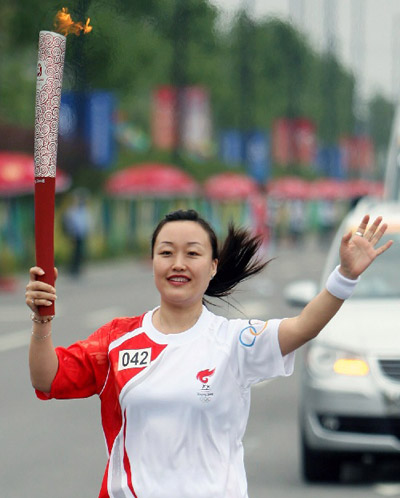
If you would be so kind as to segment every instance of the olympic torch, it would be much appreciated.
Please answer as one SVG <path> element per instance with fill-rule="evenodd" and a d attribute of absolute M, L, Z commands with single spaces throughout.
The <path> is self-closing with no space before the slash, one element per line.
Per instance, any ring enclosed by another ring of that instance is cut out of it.
<path fill-rule="evenodd" d="M 55 199 L 55 185 L 58 139 L 59 116 L 67 33 L 73 33 L 78 35 L 82 32 L 87 33 L 92 29 L 89 25 L 89 18 L 85 25 L 73 22 L 65 7 L 57 13 L 54 25 L 57 31 L 40 31 L 39 38 L 35 111 L 34 160 L 35 190 L 35 237 L 36 265 L 42 268 L 46 273 L 39 279 L 54 286 L 54 221 Z M 54 305 L 38 307 L 40 315 L 55 315 Z"/>

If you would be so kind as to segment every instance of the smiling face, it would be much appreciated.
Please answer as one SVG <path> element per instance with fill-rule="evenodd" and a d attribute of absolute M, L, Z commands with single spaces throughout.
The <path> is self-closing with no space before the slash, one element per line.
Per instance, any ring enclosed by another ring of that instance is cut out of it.
<path fill-rule="evenodd" d="M 161 296 L 161 303 L 175 306 L 201 306 L 203 297 L 211 279 L 215 274 L 217 266 L 217 260 L 212 258 L 212 251 L 209 236 L 205 230 L 195 221 L 172 221 L 164 225 L 158 234 L 154 244 L 153 267 L 155 282 Z"/>

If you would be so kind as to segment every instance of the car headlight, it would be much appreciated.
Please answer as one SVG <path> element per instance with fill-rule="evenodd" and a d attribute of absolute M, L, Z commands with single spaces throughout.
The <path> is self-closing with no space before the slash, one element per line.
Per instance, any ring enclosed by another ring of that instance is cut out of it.
<path fill-rule="evenodd" d="M 321 376 L 339 375 L 352 376 L 365 376 L 369 374 L 370 369 L 368 364 L 364 358 L 358 355 L 355 355 L 349 352 L 339 350 L 325 346 L 316 344 L 314 345 L 310 345 L 306 355 L 306 363 L 308 368 L 314 375 Z"/>

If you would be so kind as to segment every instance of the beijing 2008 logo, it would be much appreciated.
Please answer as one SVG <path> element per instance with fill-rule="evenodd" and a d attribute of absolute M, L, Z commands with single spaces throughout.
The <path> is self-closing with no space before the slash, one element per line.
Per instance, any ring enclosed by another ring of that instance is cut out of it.
<path fill-rule="evenodd" d="M 213 370 L 208 369 L 197 372 L 196 378 L 202 383 L 202 388 L 197 393 L 197 395 L 202 402 L 206 403 L 210 402 L 214 394 L 211 390 L 211 386 L 209 384 L 210 377 L 214 375 L 215 371 L 215 367 Z"/>
<path fill-rule="evenodd" d="M 250 324 L 241 331 L 239 335 L 239 341 L 243 346 L 248 348 L 253 346 L 258 336 L 264 332 L 268 325 L 268 321 L 265 322 L 262 328 L 258 332 L 255 326 L 256 322 L 261 325 L 263 322 L 258 320 L 254 320 L 250 319 L 248 323 Z"/>

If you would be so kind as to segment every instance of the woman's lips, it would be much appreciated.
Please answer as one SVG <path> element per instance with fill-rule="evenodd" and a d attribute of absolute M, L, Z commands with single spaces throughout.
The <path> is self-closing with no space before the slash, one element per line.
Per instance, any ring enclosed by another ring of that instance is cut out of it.
<path fill-rule="evenodd" d="M 191 280 L 187 277 L 185 276 L 181 276 L 176 275 L 169 277 L 168 278 L 167 280 L 172 284 L 178 286 L 183 285 L 189 282 Z"/>

